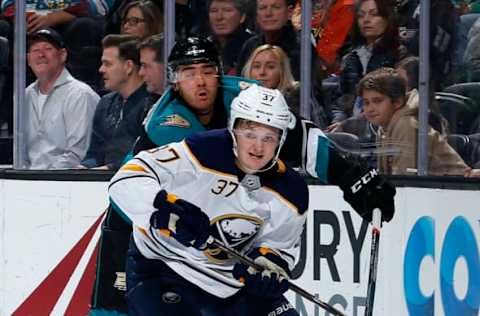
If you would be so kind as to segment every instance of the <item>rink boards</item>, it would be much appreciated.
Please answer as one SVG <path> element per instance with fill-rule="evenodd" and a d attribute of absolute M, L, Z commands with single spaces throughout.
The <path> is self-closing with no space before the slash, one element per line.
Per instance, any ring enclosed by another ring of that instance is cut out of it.
<path fill-rule="evenodd" d="M 94 273 L 96 249 L 103 212 L 107 203 L 105 182 L 35 181 L 0 179 L 0 315 L 86 315 Z M 480 195 L 478 191 L 469 191 L 402 187 L 397 189 L 396 203 L 397 209 L 395 219 L 381 230 L 380 254 L 374 315 L 479 315 L 480 295 Z M 343 200 L 339 189 L 329 186 L 310 186 L 311 199 L 306 231 L 302 242 L 302 255 L 294 271 L 296 284 L 315 294 L 349 315 L 363 315 L 368 275 L 371 227 L 357 216 Z M 303 300 L 294 293 L 288 292 L 288 297 L 302 315 L 325 315 L 324 311 Z"/>

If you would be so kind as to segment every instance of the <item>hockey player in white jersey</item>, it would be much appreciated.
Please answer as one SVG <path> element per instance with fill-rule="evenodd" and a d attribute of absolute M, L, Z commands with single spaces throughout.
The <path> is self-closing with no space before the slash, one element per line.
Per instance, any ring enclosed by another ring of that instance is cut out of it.
<path fill-rule="evenodd" d="M 180 142 L 141 152 L 121 168 L 111 181 L 109 192 L 112 202 L 123 211 L 134 226 L 127 261 L 127 301 L 131 315 L 266 315 L 274 315 L 280 310 L 284 316 L 299 315 L 282 294 L 288 289 L 287 279 L 299 253 L 299 244 L 308 205 L 308 188 L 302 177 L 288 167 L 278 157 L 288 131 L 295 125 L 295 119 L 279 91 L 252 85 L 233 100 L 228 129 L 214 130 L 193 135 Z M 206 243 L 209 235 L 219 239 L 226 245 L 246 254 L 267 269 L 260 272 L 246 266 Z"/>

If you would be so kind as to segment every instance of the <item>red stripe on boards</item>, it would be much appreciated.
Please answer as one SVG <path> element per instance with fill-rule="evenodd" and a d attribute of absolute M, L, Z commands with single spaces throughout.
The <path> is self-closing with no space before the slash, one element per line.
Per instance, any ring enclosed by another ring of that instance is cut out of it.
<path fill-rule="evenodd" d="M 28 316 L 32 315 L 37 316 L 50 315 L 73 273 L 83 255 L 95 232 L 104 217 L 104 212 L 100 216 L 55 268 L 13 313 L 12 316 Z"/>

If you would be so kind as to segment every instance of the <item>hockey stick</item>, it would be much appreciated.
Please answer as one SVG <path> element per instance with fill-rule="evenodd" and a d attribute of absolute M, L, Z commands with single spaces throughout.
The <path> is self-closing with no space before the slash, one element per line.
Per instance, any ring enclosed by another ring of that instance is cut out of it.
<path fill-rule="evenodd" d="M 378 260 L 379 244 L 380 240 L 381 218 L 381 213 L 380 209 L 376 208 L 373 210 L 372 221 L 372 233 L 371 248 L 370 259 L 369 276 L 367 288 L 366 306 L 364 316 L 372 316 L 375 295 L 376 283 Z"/>
<path fill-rule="evenodd" d="M 229 247 L 225 246 L 222 242 L 216 239 L 211 235 L 207 241 L 207 244 L 213 245 L 217 247 L 226 253 L 243 263 L 254 268 L 259 271 L 263 271 L 264 267 L 261 266 L 256 263 L 250 258 Z M 289 289 L 295 292 L 303 297 L 308 300 L 316 304 L 330 313 L 336 316 L 346 316 L 344 314 L 325 302 L 308 292 L 302 288 L 294 284 L 289 281 L 287 281 L 289 285 Z"/>

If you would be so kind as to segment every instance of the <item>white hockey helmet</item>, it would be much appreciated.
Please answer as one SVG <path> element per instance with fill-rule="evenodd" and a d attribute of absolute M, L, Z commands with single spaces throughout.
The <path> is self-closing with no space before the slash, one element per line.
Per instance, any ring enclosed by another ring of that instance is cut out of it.
<path fill-rule="evenodd" d="M 296 122 L 295 116 L 291 113 L 283 95 L 279 90 L 262 87 L 252 83 L 250 87 L 240 92 L 238 96 L 232 101 L 228 128 L 234 140 L 234 152 L 237 156 L 236 145 L 236 141 L 233 133 L 235 122 L 239 119 L 243 119 L 259 123 L 279 129 L 281 132 L 279 143 L 275 157 L 273 159 L 272 166 L 277 160 L 282 146 L 286 138 L 288 129 L 293 129 Z"/>

